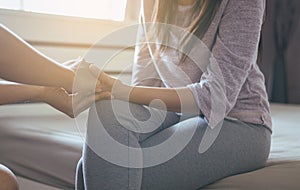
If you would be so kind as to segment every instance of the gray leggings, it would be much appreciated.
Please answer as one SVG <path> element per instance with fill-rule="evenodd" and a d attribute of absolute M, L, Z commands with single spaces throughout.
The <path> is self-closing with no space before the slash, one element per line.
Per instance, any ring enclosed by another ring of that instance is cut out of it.
<path fill-rule="evenodd" d="M 271 132 L 262 125 L 255 125 L 235 120 L 225 119 L 219 128 L 210 129 L 202 118 L 198 116 L 185 117 L 171 112 L 167 112 L 165 118 L 148 107 L 134 104 L 128 104 L 119 100 L 109 101 L 105 100 L 97 103 L 90 111 L 87 129 L 87 137 L 82 157 L 77 166 L 76 189 L 81 190 L 175 190 L 195 190 L 226 177 L 254 170 L 264 166 L 269 154 Z M 107 132 L 116 143 L 111 145 L 103 129 Z M 176 141 L 168 144 L 169 140 L 175 136 Z M 162 148 L 152 148 L 163 144 L 167 145 Z M 157 129 L 150 128 L 156 125 L 160 125 Z M 140 151 L 136 153 L 129 148 Z M 200 144 L 204 145 L 201 151 Z M 217 133 L 209 133 L 215 130 Z"/>

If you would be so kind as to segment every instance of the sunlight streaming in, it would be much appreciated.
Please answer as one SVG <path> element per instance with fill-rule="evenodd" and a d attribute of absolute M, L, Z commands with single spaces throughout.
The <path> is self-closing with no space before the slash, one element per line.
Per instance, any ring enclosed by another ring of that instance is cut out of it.
<path fill-rule="evenodd" d="M 9 0 L 11 1 L 4 0 L 0 0 L 0 8 L 12 9 L 16 9 L 28 11 L 33 12 L 53 14 L 60 15 L 80 17 L 91 18 L 112 20 L 121 21 L 124 19 L 125 12 L 127 0 Z"/>

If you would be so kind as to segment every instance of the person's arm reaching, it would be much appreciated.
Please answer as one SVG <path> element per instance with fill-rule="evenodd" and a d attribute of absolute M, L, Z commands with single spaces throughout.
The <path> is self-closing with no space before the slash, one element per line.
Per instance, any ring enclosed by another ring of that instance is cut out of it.
<path fill-rule="evenodd" d="M 95 94 L 90 92 L 82 92 L 74 94 L 70 94 L 62 88 L 56 87 L 48 87 L 28 85 L 19 84 L 7 82 L 0 82 L 0 105 L 6 104 L 17 103 L 26 101 L 35 102 L 44 102 L 50 105 L 56 109 L 64 113 L 70 117 L 74 117 L 86 109 L 95 101 L 101 99 L 106 99 L 110 98 L 110 93 L 102 91 L 96 91 Z"/>
<path fill-rule="evenodd" d="M 44 102 L 48 104 L 71 117 L 74 117 L 89 107 L 95 100 L 110 98 L 111 94 L 99 88 L 90 85 L 92 77 L 92 75 L 88 72 L 77 79 L 76 90 L 72 91 L 73 84 L 75 80 L 75 73 L 77 72 L 84 73 L 84 69 L 81 69 L 82 59 L 72 60 L 69 61 L 64 64 L 60 64 L 42 54 L 36 50 L 19 37 L 0 24 L 0 50 L 1 54 L 0 59 L 0 77 L 9 81 L 17 82 L 22 84 L 0 82 L 0 105 L 5 104 L 27 101 L 37 101 Z M 93 92 L 95 88 L 97 92 Z"/>
<path fill-rule="evenodd" d="M 38 97 L 39 97 L 43 87 L 39 86 L 26 85 L 8 82 L 3 81 L 1 82 L 0 83 L 0 105 L 7 104 L 22 102 L 27 101 L 37 101 Z"/>
<path fill-rule="evenodd" d="M 17 82 L 34 85 L 49 86 L 59 86 L 64 88 L 70 92 L 72 88 L 74 76 L 74 72 L 66 67 L 59 64 L 53 60 L 43 55 L 37 51 L 19 37 L 0 24 L 0 40 L 1 38 L 0 47 L 1 56 L 0 63 L 0 77 L 6 80 Z"/>

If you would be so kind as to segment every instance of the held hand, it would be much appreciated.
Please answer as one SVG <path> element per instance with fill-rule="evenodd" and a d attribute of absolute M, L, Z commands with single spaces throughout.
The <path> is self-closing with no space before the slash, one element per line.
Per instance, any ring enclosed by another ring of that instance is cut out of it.
<path fill-rule="evenodd" d="M 108 75 L 102 71 L 96 66 L 91 64 L 89 67 L 90 71 L 95 78 L 98 78 L 98 80 L 100 84 L 100 88 L 111 93 L 112 97 L 118 99 L 126 101 L 129 101 L 129 97 L 132 90 L 132 87 L 125 84 L 120 80 L 112 77 Z"/>
<path fill-rule="evenodd" d="M 94 89 L 98 89 L 100 88 L 100 84 L 98 80 L 92 75 L 89 69 L 89 66 L 92 64 L 85 61 L 85 60 L 80 57 L 79 58 L 72 60 L 67 61 L 63 63 L 64 66 L 73 71 L 73 72 L 75 76 L 73 82 L 73 86 L 71 92 L 69 91 L 67 92 L 71 93 L 75 93 L 83 91 L 93 91 Z"/>
<path fill-rule="evenodd" d="M 96 94 L 89 92 L 78 92 L 75 94 L 70 94 L 65 90 L 62 88 L 44 87 L 44 88 L 40 96 L 40 99 L 44 102 L 50 105 L 56 109 L 64 113 L 70 117 L 73 118 L 75 117 L 85 110 L 90 107 L 90 105 L 96 101 L 104 99 L 110 99 L 112 95 L 108 92 L 104 91 L 98 91 L 94 93 Z"/>
<path fill-rule="evenodd" d="M 113 85 L 115 85 L 118 80 L 108 75 L 102 71 L 96 66 L 92 64 L 88 66 L 90 67 L 89 68 L 90 72 L 94 77 L 98 79 L 100 86 L 102 89 L 110 92 L 112 91 Z"/>

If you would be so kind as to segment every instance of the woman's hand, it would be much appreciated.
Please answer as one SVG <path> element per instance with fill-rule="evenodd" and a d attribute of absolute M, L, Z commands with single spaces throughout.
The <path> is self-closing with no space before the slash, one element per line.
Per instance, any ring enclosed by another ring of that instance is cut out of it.
<path fill-rule="evenodd" d="M 163 105 L 160 103 L 151 105 L 152 106 L 158 109 L 168 110 L 168 111 L 185 113 L 199 115 L 200 111 L 194 98 L 193 94 L 189 88 L 185 87 L 173 88 L 151 87 L 132 86 L 124 84 L 119 80 L 112 77 L 103 72 L 99 68 L 94 65 L 89 66 L 90 71 L 95 78 L 97 78 L 100 83 L 102 89 L 111 93 L 114 98 L 122 100 L 131 102 L 137 104 L 151 106 L 149 105 L 155 100 L 159 100 L 165 104 Z"/>
<path fill-rule="evenodd" d="M 94 89 L 102 89 L 102 90 L 111 92 L 113 87 L 113 85 L 118 84 L 115 82 L 121 82 L 116 79 L 108 75 L 99 69 L 98 67 L 91 63 L 86 62 L 85 60 L 79 57 L 78 59 L 70 60 L 63 63 L 63 65 L 74 72 L 75 76 L 73 88 L 73 93 L 75 93 L 79 91 L 91 91 Z"/>
<path fill-rule="evenodd" d="M 102 71 L 96 66 L 92 64 L 90 65 L 89 66 L 89 70 L 92 75 L 96 78 L 98 79 L 99 85 L 100 88 L 106 91 L 112 92 L 113 86 L 118 84 L 120 81 L 108 75 Z"/>
<path fill-rule="evenodd" d="M 74 94 L 70 94 L 65 90 L 63 88 L 47 87 L 43 87 L 40 94 L 39 99 L 44 102 L 50 105 L 56 109 L 64 113 L 70 117 L 73 118 L 75 117 L 85 110 L 90 107 L 90 105 L 96 101 L 104 99 L 108 99 L 112 98 L 110 92 L 102 91 L 102 90 L 94 92 L 78 92 Z"/>
<path fill-rule="evenodd" d="M 62 64 L 74 73 L 74 77 L 72 89 L 71 91 L 68 90 L 69 93 L 75 93 L 83 91 L 92 91 L 95 89 L 100 89 L 101 87 L 99 86 L 101 86 L 97 78 L 94 77 L 91 73 L 89 69 L 89 66 L 92 64 L 87 62 L 82 58 L 80 56 L 79 58 L 67 61 L 63 63 Z"/>
<path fill-rule="evenodd" d="M 89 67 L 89 69 L 91 73 L 94 77 L 98 79 L 99 87 L 104 90 L 110 92 L 113 98 L 120 99 L 120 100 L 129 101 L 131 92 L 133 88 L 133 87 L 130 86 L 125 84 L 120 80 L 112 77 L 107 74 L 99 69 L 98 67 L 92 64 Z"/>

